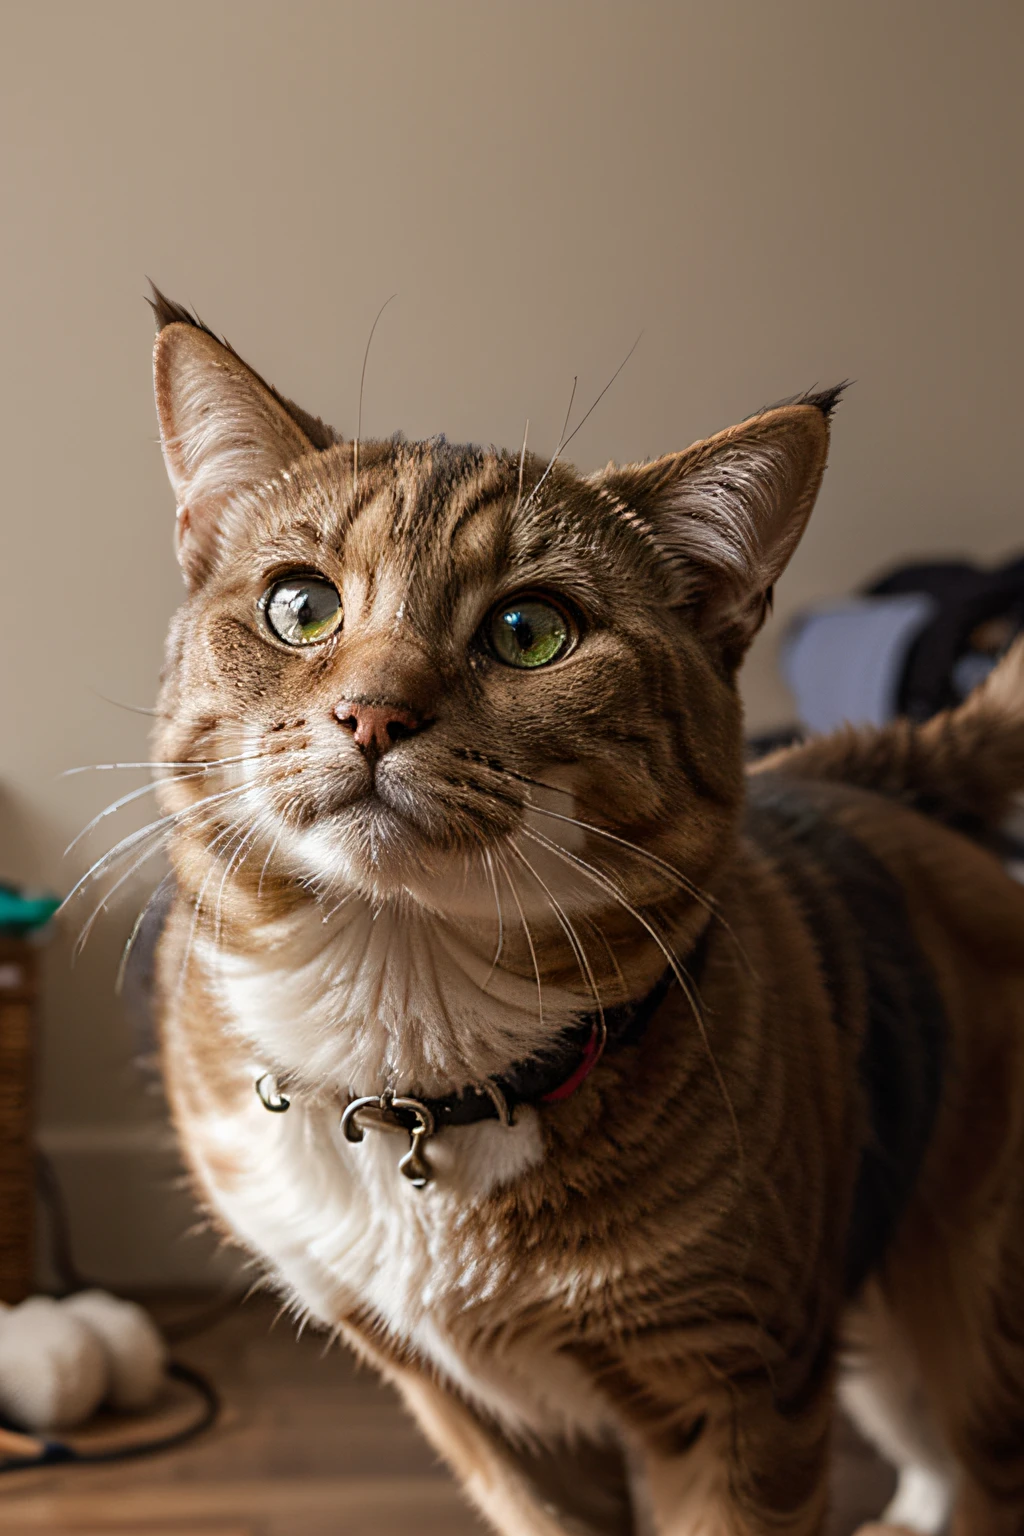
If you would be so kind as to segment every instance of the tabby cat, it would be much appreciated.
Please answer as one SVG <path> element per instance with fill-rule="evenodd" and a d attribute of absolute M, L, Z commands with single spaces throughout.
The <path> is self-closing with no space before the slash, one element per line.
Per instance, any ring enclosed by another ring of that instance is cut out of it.
<path fill-rule="evenodd" d="M 348 442 L 275 391 L 186 311 L 157 295 L 156 398 L 188 595 L 171 628 L 155 738 L 175 888 L 158 955 L 165 1080 L 197 1192 L 222 1229 L 255 1255 L 293 1306 L 341 1336 L 391 1380 L 483 1514 L 506 1536 L 821 1532 L 827 1515 L 829 1440 L 839 1395 L 901 1472 L 889 1528 L 999 1536 L 1024 1529 L 1024 897 L 987 844 L 1024 780 L 1024 649 L 1016 648 L 965 706 L 930 723 L 812 740 L 745 773 L 737 669 L 807 522 L 825 467 L 835 390 L 783 403 L 679 454 L 582 476 L 559 460 L 431 441 Z"/>

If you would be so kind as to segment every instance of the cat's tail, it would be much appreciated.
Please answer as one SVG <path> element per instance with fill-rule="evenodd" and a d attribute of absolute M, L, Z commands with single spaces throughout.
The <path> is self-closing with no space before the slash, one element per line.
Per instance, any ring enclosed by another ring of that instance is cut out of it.
<path fill-rule="evenodd" d="M 1024 793 L 1024 639 L 1021 635 L 989 675 L 958 707 L 942 712 L 919 726 L 901 719 L 883 727 L 849 727 L 772 755 L 754 769 L 777 769 L 796 776 L 846 782 L 897 799 L 962 830 L 975 833 L 997 825 L 1010 813 L 1015 796 Z"/>

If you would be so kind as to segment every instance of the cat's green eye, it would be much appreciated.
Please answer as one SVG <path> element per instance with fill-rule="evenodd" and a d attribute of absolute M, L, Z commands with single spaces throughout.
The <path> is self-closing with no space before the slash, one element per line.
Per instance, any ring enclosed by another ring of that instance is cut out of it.
<path fill-rule="evenodd" d="M 305 646 L 324 640 L 339 627 L 342 617 L 340 597 L 335 587 L 325 579 L 310 575 L 300 575 L 279 580 L 270 587 L 260 602 L 268 626 L 279 639 L 292 646 Z"/>
<path fill-rule="evenodd" d="M 525 596 L 501 604 L 493 610 L 487 622 L 488 637 L 494 653 L 501 662 L 517 668 L 533 669 L 548 665 L 566 652 L 572 640 L 572 631 L 567 617 L 558 606 L 539 597 Z"/>

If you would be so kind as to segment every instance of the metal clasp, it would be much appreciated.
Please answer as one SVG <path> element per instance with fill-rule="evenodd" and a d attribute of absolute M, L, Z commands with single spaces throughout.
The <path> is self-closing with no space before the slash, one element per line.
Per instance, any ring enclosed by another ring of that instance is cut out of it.
<path fill-rule="evenodd" d="M 433 1180 L 433 1170 L 424 1152 L 429 1140 L 435 1133 L 435 1123 L 433 1115 L 427 1106 L 414 1098 L 395 1096 L 392 1089 L 381 1094 L 354 1099 L 345 1108 L 341 1121 L 341 1129 L 345 1139 L 352 1143 L 361 1142 L 367 1128 L 408 1134 L 410 1141 L 409 1149 L 399 1162 L 399 1171 L 417 1188 L 423 1188 Z"/>
<path fill-rule="evenodd" d="M 290 1099 L 279 1090 L 275 1077 L 271 1073 L 266 1072 L 256 1079 L 254 1086 L 257 1095 L 266 1110 L 273 1113 L 283 1113 L 290 1108 Z"/>

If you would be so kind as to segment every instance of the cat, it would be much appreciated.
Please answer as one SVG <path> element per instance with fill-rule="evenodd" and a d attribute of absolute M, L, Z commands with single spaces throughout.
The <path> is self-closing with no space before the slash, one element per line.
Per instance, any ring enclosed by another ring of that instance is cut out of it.
<path fill-rule="evenodd" d="M 667 458 L 582 475 L 555 458 L 427 441 L 347 441 L 275 391 L 192 315 L 156 292 L 155 395 L 188 596 L 171 625 L 154 739 L 175 892 L 157 952 L 164 1075 L 198 1198 L 297 1310 L 335 1332 L 394 1383 L 479 1510 L 503 1536 L 821 1532 L 828 1512 L 828 1453 L 838 1394 L 901 1473 L 886 1528 L 993 1536 L 1024 1530 L 1024 902 L 988 842 L 1024 781 L 1024 650 L 1019 644 L 965 705 L 924 725 L 852 730 L 792 748 L 746 772 L 737 670 L 806 525 L 824 472 L 837 389 L 802 395 Z"/>

